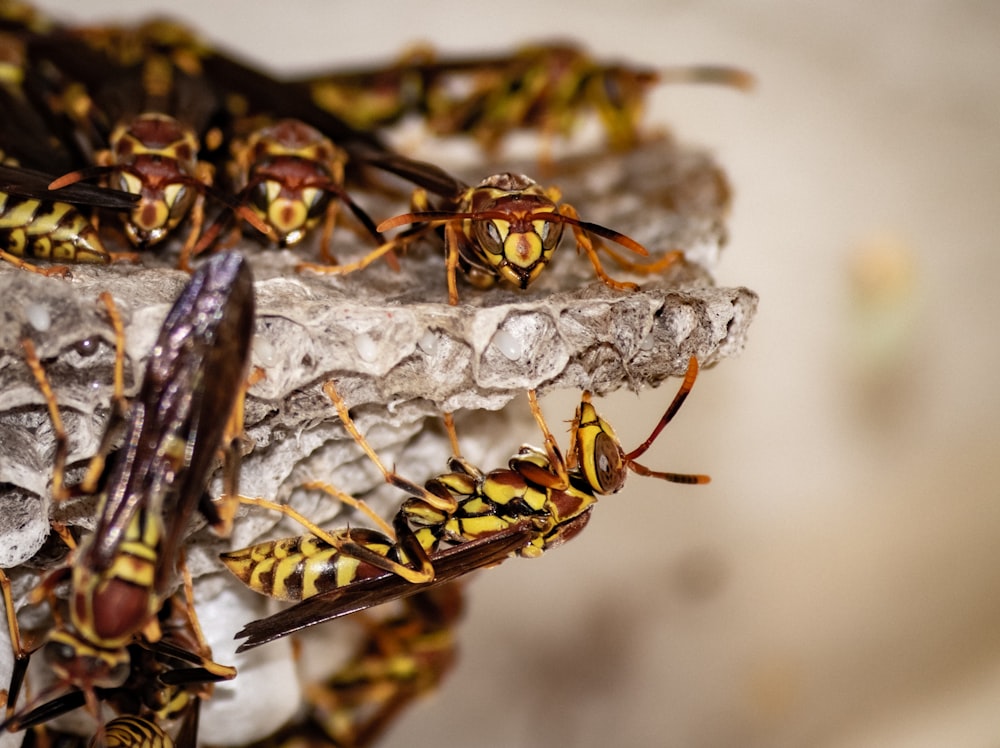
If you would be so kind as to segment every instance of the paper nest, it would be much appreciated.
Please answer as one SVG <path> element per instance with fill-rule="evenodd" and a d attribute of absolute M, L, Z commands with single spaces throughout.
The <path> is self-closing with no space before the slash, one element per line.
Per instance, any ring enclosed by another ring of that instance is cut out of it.
<path fill-rule="evenodd" d="M 292 503 L 298 510 L 327 527 L 365 523 L 351 514 L 330 523 L 344 508 L 324 494 L 298 489 L 305 480 L 322 479 L 356 495 L 366 495 L 389 517 L 403 496 L 390 488 L 345 432 L 321 385 L 332 378 L 375 448 L 399 473 L 419 482 L 443 467 L 450 449 L 437 415 L 455 410 L 463 451 L 483 467 L 499 466 L 518 444 L 498 437 L 531 418 L 526 406 L 509 415 L 499 410 L 528 388 L 590 390 L 600 395 L 626 386 L 637 391 L 683 374 L 692 355 L 706 368 L 741 351 L 758 300 L 752 290 L 714 287 L 709 272 L 725 243 L 729 191 L 724 175 L 708 156 L 662 138 L 624 156 L 587 155 L 559 161 L 551 178 L 584 220 L 616 228 L 646 245 L 653 255 L 680 248 L 688 260 L 657 277 L 629 277 L 609 257 L 604 264 L 611 277 L 640 282 L 640 292 L 616 291 L 598 281 L 586 256 L 575 257 L 569 228 L 552 263 L 528 292 L 502 287 L 482 291 L 459 281 L 460 306 L 448 306 L 443 256 L 433 236 L 401 256 L 398 273 L 382 262 L 345 277 L 294 271 L 296 262 L 317 259 L 316 247 L 279 251 L 243 241 L 256 277 L 257 317 L 252 364 L 264 368 L 267 378 L 250 389 L 247 404 L 247 450 L 241 470 L 241 492 Z M 0 567 L 32 566 L 10 571 L 22 593 L 53 560 L 35 558 L 49 534 L 49 517 L 87 528 L 94 503 L 83 499 L 52 508 L 48 499 L 53 441 L 42 397 L 24 361 L 21 338 L 30 336 L 42 356 L 70 435 L 72 464 L 82 465 L 98 446 L 110 403 L 113 336 L 97 296 L 110 290 L 126 323 L 127 394 L 134 394 L 159 325 L 188 276 L 172 268 L 176 255 L 169 251 L 138 266 L 73 267 L 71 280 L 46 278 L 0 265 L 0 292 L 4 299 L 0 340 Z M 255 508 L 239 518 L 231 541 L 219 541 L 205 529 L 196 534 L 187 559 L 198 580 L 198 599 L 234 594 L 248 605 L 242 620 L 208 626 L 211 643 L 230 641 L 236 627 L 266 610 L 266 600 L 240 590 L 216 560 L 219 550 L 246 545 L 262 534 L 301 534 L 290 522 L 274 532 L 278 516 Z M 350 231 L 337 231 L 332 251 L 344 262 L 360 257 L 369 245 Z M 205 742 L 238 743 L 240 735 L 212 729 L 212 717 L 201 720 Z M 388 210 L 405 212 L 405 200 Z M 264 726 L 247 725 L 259 737 Z"/>

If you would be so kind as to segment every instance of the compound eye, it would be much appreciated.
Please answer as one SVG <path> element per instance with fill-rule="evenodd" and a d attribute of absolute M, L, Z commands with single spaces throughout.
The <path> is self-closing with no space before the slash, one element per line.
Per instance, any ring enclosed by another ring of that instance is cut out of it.
<path fill-rule="evenodd" d="M 485 229 L 485 241 L 489 246 L 485 248 L 492 253 L 498 253 L 501 251 L 503 242 L 499 229 L 493 221 L 486 221 L 481 224 Z"/>
<path fill-rule="evenodd" d="M 189 188 L 183 185 L 179 185 L 172 189 L 166 190 L 166 197 L 168 202 L 171 219 L 179 219 L 187 211 L 190 191 Z"/>
<path fill-rule="evenodd" d="M 68 643 L 60 641 L 50 641 L 44 649 L 45 657 L 49 664 L 56 667 L 72 661 L 77 658 L 77 648 Z"/>
<path fill-rule="evenodd" d="M 598 484 L 594 486 L 603 492 L 615 492 L 621 485 L 623 472 L 619 447 L 615 441 L 602 432 L 595 440 L 595 477 Z"/>
<path fill-rule="evenodd" d="M 126 172 L 119 172 L 117 180 L 117 188 L 123 191 L 138 195 L 142 193 L 142 182 L 138 178 L 131 174 Z"/>
<path fill-rule="evenodd" d="M 248 195 L 248 202 L 255 208 L 262 212 L 266 213 L 270 201 L 268 188 L 266 182 L 259 182 L 252 187 Z"/>
<path fill-rule="evenodd" d="M 114 687 L 123 683 L 126 681 L 131 672 L 131 662 L 128 660 L 117 662 L 105 675 L 105 679 L 106 687 Z"/>
<path fill-rule="evenodd" d="M 553 249 L 558 243 L 561 237 L 563 227 L 561 223 L 550 221 L 543 221 L 539 234 L 543 247 L 547 250 Z"/>
<path fill-rule="evenodd" d="M 313 218 L 320 215 L 324 212 L 329 201 L 329 194 L 323 190 L 315 189 L 307 189 L 303 191 L 302 200 L 308 207 L 308 217 Z"/>

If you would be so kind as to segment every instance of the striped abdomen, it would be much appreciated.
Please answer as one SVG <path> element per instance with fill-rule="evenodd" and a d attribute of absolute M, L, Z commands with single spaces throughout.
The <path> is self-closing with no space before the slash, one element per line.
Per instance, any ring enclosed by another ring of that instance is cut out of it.
<path fill-rule="evenodd" d="M 0 241 L 8 252 L 19 257 L 31 257 L 53 261 L 106 264 L 112 259 L 101 242 L 97 231 L 87 218 L 72 204 L 58 201 L 44 201 L 0 192 Z"/>
<path fill-rule="evenodd" d="M 130 715 L 116 718 L 107 723 L 103 730 L 103 744 L 108 748 L 173 748 L 174 744 L 171 738 L 158 725 L 151 721 L 140 717 Z"/>
<path fill-rule="evenodd" d="M 384 571 L 339 551 L 312 534 L 260 543 L 247 548 L 222 554 L 221 560 L 237 577 L 253 590 L 280 600 L 295 602 L 342 587 L 359 580 L 386 573 Z M 353 528 L 339 532 L 337 536 L 363 546 L 379 555 L 399 562 L 398 548 L 390 539 L 381 533 L 361 528 Z"/>

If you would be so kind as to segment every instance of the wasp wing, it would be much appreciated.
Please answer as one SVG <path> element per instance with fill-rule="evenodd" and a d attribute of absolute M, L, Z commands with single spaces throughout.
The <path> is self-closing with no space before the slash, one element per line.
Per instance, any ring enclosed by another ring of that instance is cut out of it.
<path fill-rule="evenodd" d="M 238 647 L 237 652 L 248 650 L 308 627 L 348 615 L 362 610 L 428 590 L 461 577 L 475 570 L 498 564 L 528 543 L 535 534 L 528 523 L 519 523 L 490 536 L 461 544 L 435 554 L 431 558 L 435 571 L 435 579 L 427 584 L 413 584 L 395 574 L 388 572 L 307 599 L 273 615 L 247 624 L 234 638 L 247 640 Z"/>
<path fill-rule="evenodd" d="M 83 183 L 78 183 L 56 190 L 47 189 L 54 177 L 49 174 L 30 169 L 0 165 L 0 192 L 19 197 L 51 202 L 59 202 L 117 210 L 131 210 L 139 199 L 139 195 Z"/>
<path fill-rule="evenodd" d="M 228 421 L 246 375 L 253 324 L 254 303 L 252 278 L 249 267 L 238 254 L 226 253 L 216 255 L 198 268 L 168 313 L 150 357 L 143 384 L 131 410 L 123 447 L 116 454 L 85 562 L 96 570 L 107 569 L 136 510 L 166 514 L 168 524 L 157 581 L 158 590 L 170 576 L 177 549 L 193 510 L 200 501 Z"/>

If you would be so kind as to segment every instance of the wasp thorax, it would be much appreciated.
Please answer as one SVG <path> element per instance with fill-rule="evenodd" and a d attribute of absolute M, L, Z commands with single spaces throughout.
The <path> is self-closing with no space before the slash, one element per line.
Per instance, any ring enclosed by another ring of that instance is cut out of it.
<path fill-rule="evenodd" d="M 478 187 L 483 188 L 491 188 L 508 192 L 520 192 L 537 186 L 537 183 L 526 175 L 504 172 L 487 177 L 481 181 Z"/>

